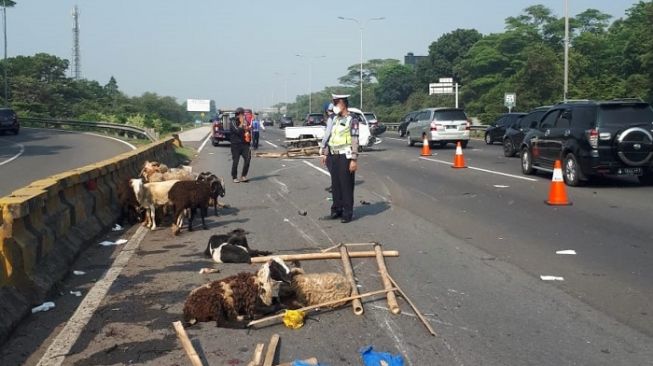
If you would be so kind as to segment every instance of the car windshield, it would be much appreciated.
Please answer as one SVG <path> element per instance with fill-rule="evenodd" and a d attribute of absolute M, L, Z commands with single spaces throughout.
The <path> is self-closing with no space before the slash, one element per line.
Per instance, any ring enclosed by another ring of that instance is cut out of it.
<path fill-rule="evenodd" d="M 465 114 L 462 110 L 438 110 L 440 111 L 435 111 L 434 116 L 434 120 L 443 121 L 463 120 L 467 120 L 467 116 Z"/>
<path fill-rule="evenodd" d="M 650 105 L 643 103 L 638 103 L 636 104 L 612 104 L 601 105 L 599 110 L 601 126 L 618 126 L 648 123 L 653 123 L 653 110 Z"/>
<path fill-rule="evenodd" d="M 370 121 L 377 120 L 376 116 L 372 113 L 365 113 L 364 115 L 367 120 Z"/>

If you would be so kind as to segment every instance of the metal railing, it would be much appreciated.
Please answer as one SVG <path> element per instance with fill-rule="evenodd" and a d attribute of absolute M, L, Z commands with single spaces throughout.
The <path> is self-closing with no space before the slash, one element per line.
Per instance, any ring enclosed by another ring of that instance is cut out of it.
<path fill-rule="evenodd" d="M 38 118 L 24 117 L 19 119 L 21 124 L 32 127 L 49 128 L 64 128 L 75 131 L 109 131 L 121 133 L 123 135 L 128 137 L 143 138 L 153 141 L 158 141 L 158 134 L 153 130 L 136 127 L 128 125 L 103 122 L 82 121 L 58 119 L 46 118 Z"/>

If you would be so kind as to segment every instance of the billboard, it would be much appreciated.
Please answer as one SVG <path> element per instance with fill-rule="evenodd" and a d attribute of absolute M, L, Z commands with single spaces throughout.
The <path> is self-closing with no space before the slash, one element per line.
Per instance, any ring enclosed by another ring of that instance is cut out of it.
<path fill-rule="evenodd" d="M 210 112 L 210 100 L 194 99 L 187 99 L 187 111 L 190 112 Z"/>

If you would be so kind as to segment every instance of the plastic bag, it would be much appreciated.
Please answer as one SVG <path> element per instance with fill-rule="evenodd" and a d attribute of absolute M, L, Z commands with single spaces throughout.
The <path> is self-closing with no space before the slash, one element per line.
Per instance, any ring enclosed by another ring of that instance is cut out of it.
<path fill-rule="evenodd" d="M 372 345 L 364 348 L 359 351 L 361 355 L 364 366 L 380 366 L 383 360 L 388 366 L 404 366 L 404 362 L 403 358 L 399 355 L 393 355 L 389 353 L 383 352 L 375 352 Z"/>

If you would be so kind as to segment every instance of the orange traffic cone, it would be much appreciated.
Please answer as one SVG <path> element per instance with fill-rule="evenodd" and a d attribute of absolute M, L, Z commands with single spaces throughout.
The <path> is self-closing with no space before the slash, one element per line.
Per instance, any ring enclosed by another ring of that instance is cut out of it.
<path fill-rule="evenodd" d="M 561 206 L 571 205 L 572 204 L 568 199 L 561 166 L 561 160 L 556 160 L 555 162 L 553 175 L 549 193 L 549 199 L 545 201 L 548 205 Z"/>
<path fill-rule="evenodd" d="M 430 148 L 430 142 L 429 142 L 427 137 L 425 135 L 423 142 L 421 156 L 431 156 L 432 154 Z"/>
<path fill-rule="evenodd" d="M 453 163 L 452 168 L 467 168 L 464 157 L 461 144 L 459 140 L 457 143 L 456 150 Z"/>

